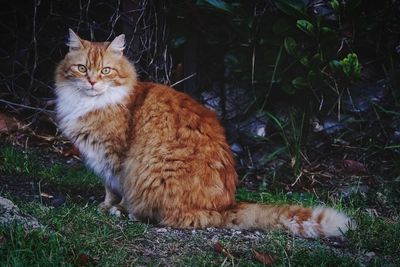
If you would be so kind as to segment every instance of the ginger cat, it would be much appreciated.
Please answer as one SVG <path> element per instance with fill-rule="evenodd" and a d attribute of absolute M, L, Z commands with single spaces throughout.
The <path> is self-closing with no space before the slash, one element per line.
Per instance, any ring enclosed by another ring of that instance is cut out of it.
<path fill-rule="evenodd" d="M 193 228 L 222 227 L 244 229 L 284 229 L 293 234 L 313 238 L 320 236 L 340 236 L 351 227 L 351 220 L 345 215 L 333 209 L 320 207 L 310 208 L 294 205 L 269 205 L 235 202 L 235 193 L 237 181 L 233 157 L 225 138 L 224 132 L 214 112 L 202 106 L 188 96 L 165 85 L 150 83 L 138 82 L 134 67 L 123 54 L 125 42 L 124 35 L 120 35 L 111 42 L 92 42 L 81 39 L 69 29 L 69 51 L 59 64 L 55 74 L 57 103 L 56 111 L 60 129 L 79 149 L 89 167 L 102 178 L 105 186 L 105 199 L 100 208 L 118 216 L 125 210 L 131 218 L 177 228 Z"/>

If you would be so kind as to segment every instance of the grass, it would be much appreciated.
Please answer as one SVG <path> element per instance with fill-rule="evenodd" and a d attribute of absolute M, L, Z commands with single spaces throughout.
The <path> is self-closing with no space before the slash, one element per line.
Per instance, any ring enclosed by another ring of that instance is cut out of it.
<path fill-rule="evenodd" d="M 236 266 L 265 266 L 256 260 L 255 261 L 254 250 L 260 253 L 268 254 L 273 258 L 274 266 L 361 266 L 361 259 L 355 257 L 351 253 L 333 249 L 318 241 L 301 240 L 294 238 L 288 238 L 285 233 L 274 232 L 269 235 L 260 242 L 252 246 L 242 246 L 239 239 L 227 240 L 221 241 L 224 247 L 231 255 L 225 256 L 221 254 L 213 255 L 205 252 L 199 255 L 195 255 L 185 258 L 185 262 L 187 266 L 221 266 L 221 263 L 226 262 Z M 381 262 L 385 264 L 390 262 Z"/>
<path fill-rule="evenodd" d="M 37 203 L 18 203 L 22 210 L 28 211 L 39 219 L 41 223 L 48 226 L 46 229 L 30 231 L 26 234 L 20 226 L 4 227 L 0 227 L 0 236 L 2 237 L 3 243 L 0 248 L 0 266 L 40 266 L 89 265 L 100 264 L 103 266 L 118 266 L 122 265 L 130 250 L 123 243 L 131 242 L 137 237 L 143 234 L 146 229 L 146 225 L 139 223 L 133 223 L 127 222 L 128 226 L 123 227 L 114 219 L 98 213 L 96 205 L 87 205 L 83 206 L 74 204 L 70 204 L 58 209 L 53 209 L 44 207 Z"/>
<path fill-rule="evenodd" d="M 89 200 L 76 202 L 69 200 L 59 208 L 45 206 L 37 201 L 26 202 L 15 196 L 2 192 L 1 194 L 11 199 L 24 211 L 36 217 L 46 228 L 27 232 L 17 225 L 0 227 L 0 266 L 93 266 L 154 265 L 165 264 L 185 266 L 262 266 L 254 257 L 252 250 L 269 254 L 274 258 L 274 266 L 400 266 L 400 260 L 397 254 L 400 249 L 400 221 L 371 216 L 364 212 L 367 207 L 361 196 L 354 196 L 354 201 L 317 197 L 309 193 L 293 193 L 289 194 L 268 192 L 253 192 L 240 187 L 237 193 L 237 201 L 253 201 L 265 203 L 294 203 L 309 206 L 323 203 L 343 210 L 355 217 L 358 224 L 357 230 L 347 233 L 345 247 L 337 248 L 323 240 L 306 240 L 292 237 L 278 231 L 270 232 L 256 238 L 251 237 L 255 233 L 245 231 L 241 233 L 203 230 L 193 233 L 189 230 L 170 230 L 158 233 L 157 228 L 140 223 L 130 222 L 125 219 L 117 219 L 101 214 L 97 210 L 98 202 Z M 41 163 L 37 154 L 25 153 L 13 148 L 7 147 L 0 150 L 0 175 L 13 175 L 22 174 L 36 181 L 46 182 L 64 188 L 83 188 L 89 191 L 101 186 L 98 178 L 83 167 L 73 167 L 60 163 L 51 166 Z M 226 256 L 213 250 L 211 241 L 215 236 L 234 257 Z M 374 255 L 371 259 L 366 255 Z"/>
<path fill-rule="evenodd" d="M 94 174 L 86 168 L 71 169 L 62 164 L 57 163 L 49 168 L 48 169 L 39 171 L 39 176 L 43 179 L 47 181 L 61 186 L 68 187 L 79 187 L 82 185 L 93 188 L 97 186 L 101 186 L 100 179 Z"/>
<path fill-rule="evenodd" d="M 82 186 L 93 188 L 102 186 L 100 179 L 94 174 L 83 166 L 75 167 L 68 166 L 60 163 L 56 163 L 50 166 L 46 166 L 45 164 L 41 164 L 38 159 L 39 157 L 38 153 L 29 153 L 23 152 L 12 147 L 5 147 L 0 152 L 0 172 L 3 172 L 7 174 L 21 174 L 28 175 L 37 181 L 43 180 L 50 183 L 55 186 L 63 187 L 78 188 Z"/>
<path fill-rule="evenodd" d="M 19 151 L 12 147 L 4 147 L 0 152 L 0 161 L 1 159 L 0 171 L 7 173 L 18 173 L 35 174 L 37 167 L 37 163 L 34 159 L 34 157 L 30 156 L 26 153 Z"/>
<path fill-rule="evenodd" d="M 315 196 L 308 193 L 295 193 L 285 194 L 281 192 L 274 193 L 261 191 L 253 192 L 255 191 L 250 191 L 244 188 L 238 188 L 236 198 L 239 201 L 253 201 L 261 203 L 278 204 L 285 204 L 289 203 L 296 204 L 301 204 L 305 206 L 318 205 L 322 204 L 319 203 Z"/>

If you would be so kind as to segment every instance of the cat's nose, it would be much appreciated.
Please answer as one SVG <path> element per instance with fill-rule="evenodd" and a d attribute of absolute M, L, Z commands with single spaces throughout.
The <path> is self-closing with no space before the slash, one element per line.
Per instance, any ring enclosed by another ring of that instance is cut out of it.
<path fill-rule="evenodd" d="M 96 82 L 96 81 L 88 79 L 89 82 L 93 87 L 94 85 Z"/>

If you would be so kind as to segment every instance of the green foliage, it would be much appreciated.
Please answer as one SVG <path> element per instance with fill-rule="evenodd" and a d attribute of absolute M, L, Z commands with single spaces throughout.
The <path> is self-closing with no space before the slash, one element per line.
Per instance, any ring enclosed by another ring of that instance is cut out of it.
<path fill-rule="evenodd" d="M 31 157 L 26 153 L 20 151 L 12 147 L 4 147 L 0 152 L 0 170 L 11 174 L 15 173 L 19 173 L 34 174 L 37 169 L 37 162 Z"/>
<path fill-rule="evenodd" d="M 198 57 L 201 66 L 206 66 L 203 74 L 199 66 L 199 76 L 218 83 L 214 84 L 201 84 L 201 89 L 220 88 L 245 88 L 252 99 L 244 109 L 247 114 L 240 114 L 245 118 L 257 110 L 267 111 L 275 117 L 272 107 L 276 99 L 289 99 L 298 110 L 299 114 L 307 112 L 315 115 L 326 114 L 339 117 L 344 111 L 342 98 L 352 94 L 351 89 L 367 77 L 373 75 L 370 82 L 391 77 L 393 81 L 398 80 L 400 62 L 394 48 L 397 43 L 400 21 L 398 14 L 398 1 L 364 2 L 359 0 L 345 1 L 276 0 L 270 1 L 210 1 L 200 0 L 188 5 L 179 5 L 180 9 L 174 8 L 174 16 L 179 23 L 171 23 L 171 42 L 176 49 L 184 49 L 175 44 L 185 44 L 177 41 L 195 39 L 198 48 L 203 52 Z M 269 117 L 279 131 L 289 159 L 291 159 L 295 175 L 300 169 L 300 156 L 310 127 L 305 127 L 309 122 L 309 117 L 292 117 L 290 122 L 277 121 Z M 392 93 L 396 96 L 394 101 L 398 104 L 398 94 Z M 267 155 L 263 160 L 272 161 Z M 364 68 L 366 75 L 360 76 Z M 283 154 L 280 148 L 276 154 Z M 183 21 L 187 27 L 181 27 Z M 398 88 L 398 82 L 392 88 Z M 325 12 L 318 12 L 320 7 Z"/>
<path fill-rule="evenodd" d="M 297 0 L 275 0 L 274 2 L 278 9 L 282 10 L 285 13 L 292 16 L 298 17 L 305 16 L 307 13 L 307 7 L 306 3 L 309 1 Z"/>
<path fill-rule="evenodd" d="M 316 33 L 315 34 L 315 29 L 313 24 L 310 22 L 306 20 L 297 20 L 296 24 L 297 28 L 298 28 L 305 33 L 310 36 L 314 37 Z"/>
<path fill-rule="evenodd" d="M 301 170 L 302 152 L 305 141 L 306 131 L 305 125 L 307 122 L 306 116 L 306 112 L 301 112 L 301 116 L 299 117 L 296 110 L 291 110 L 289 116 L 288 122 L 283 121 L 269 112 L 266 113 L 275 125 L 282 140 L 285 146 L 286 151 L 289 157 L 293 171 L 294 178 L 298 176 Z M 296 83 L 296 86 L 304 86 L 305 82 L 302 77 L 298 77 L 293 80 L 292 83 Z"/>
<path fill-rule="evenodd" d="M 351 80 L 352 79 L 357 79 L 360 77 L 361 71 L 361 65 L 356 54 L 354 53 L 349 53 L 347 56 L 340 60 L 332 60 L 329 62 L 329 66 L 332 70 L 338 74 L 342 74 L 343 75 L 347 78 Z"/>
<path fill-rule="evenodd" d="M 356 54 L 355 53 L 351 53 L 349 54 L 339 62 L 342 68 L 343 73 L 348 77 L 360 77 L 361 70 L 361 66 L 358 60 L 358 58 Z"/>
<path fill-rule="evenodd" d="M 217 9 L 224 12 L 232 12 L 232 7 L 225 2 L 220 0 L 197 0 L 196 4 L 199 5 L 204 5 L 208 4 Z"/>
<path fill-rule="evenodd" d="M 378 44 L 373 44 L 374 35 L 391 34 L 400 22 L 394 15 L 383 17 L 392 12 L 394 3 L 381 3 L 361 5 L 361 1 L 340 1 L 336 0 L 320 3 L 329 14 L 314 12 L 314 3 L 309 0 L 273 0 L 274 12 L 268 12 L 268 7 L 256 2 L 209 0 L 198 0 L 192 6 L 178 5 L 179 9 L 174 9 L 174 15 L 181 23 L 184 18 L 192 28 L 183 28 L 177 24 L 172 23 L 171 45 L 178 48 L 194 35 L 202 36 L 197 41 L 205 51 L 218 51 L 218 55 L 223 54 L 226 73 L 236 79 L 253 87 L 256 100 L 257 108 L 266 108 L 265 103 L 271 94 L 283 92 L 313 102 L 315 96 L 324 95 L 325 100 L 330 97 L 336 100 L 350 83 L 355 82 L 360 78 L 361 67 L 365 57 L 361 59 L 360 54 L 387 53 L 387 49 Z M 207 68 L 209 72 L 221 74 L 212 68 L 218 64 L 215 56 L 211 56 Z M 368 20 L 364 14 L 371 13 L 378 17 L 376 21 Z M 393 66 L 393 53 L 384 59 Z M 207 52 L 202 57 L 203 61 L 207 59 Z M 194 9 L 197 17 L 192 17 Z M 382 29 L 382 24 L 387 26 Z"/>

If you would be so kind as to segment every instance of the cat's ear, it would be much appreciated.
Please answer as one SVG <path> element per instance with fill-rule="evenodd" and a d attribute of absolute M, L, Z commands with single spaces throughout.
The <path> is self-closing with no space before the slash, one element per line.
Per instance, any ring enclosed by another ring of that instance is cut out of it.
<path fill-rule="evenodd" d="M 122 56 L 124 48 L 125 48 L 125 36 L 126 35 L 122 34 L 118 36 L 109 44 L 107 50 Z"/>
<path fill-rule="evenodd" d="M 68 40 L 66 44 L 68 46 L 70 51 L 75 51 L 80 49 L 83 48 L 83 45 L 81 40 L 79 36 L 71 29 L 69 29 L 69 35 Z"/>

